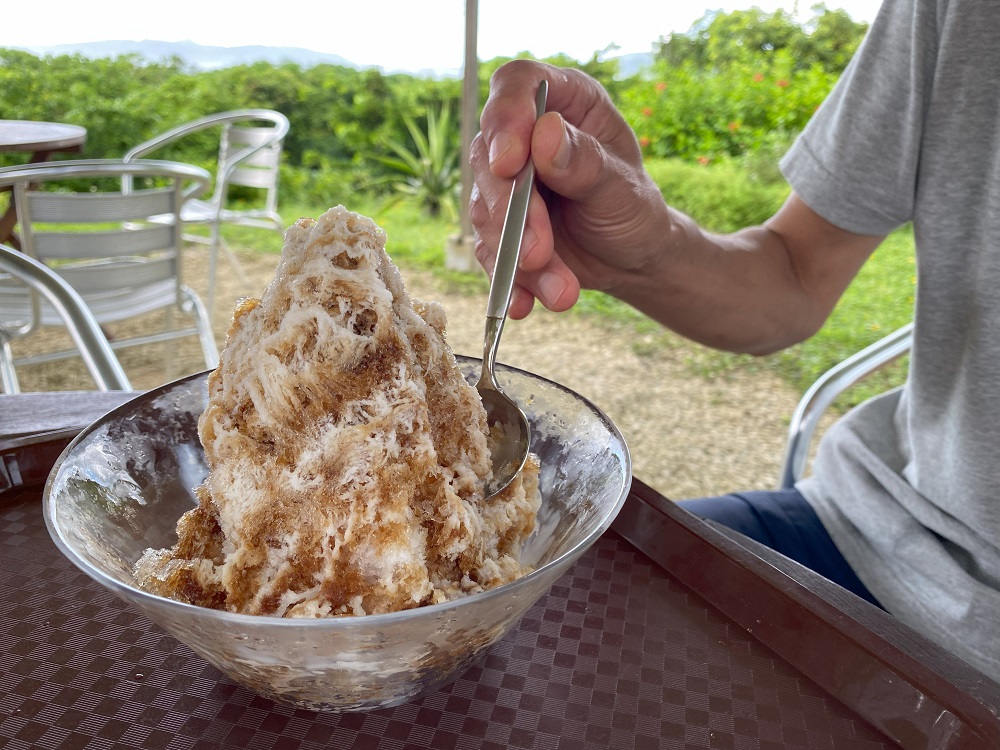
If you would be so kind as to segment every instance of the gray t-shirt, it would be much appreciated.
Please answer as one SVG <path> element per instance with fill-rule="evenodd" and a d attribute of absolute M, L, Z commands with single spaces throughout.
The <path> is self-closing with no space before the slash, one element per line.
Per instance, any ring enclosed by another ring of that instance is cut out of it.
<path fill-rule="evenodd" d="M 905 387 L 854 408 L 823 437 L 811 475 L 799 485 L 857 575 L 891 613 L 1000 681 L 1000 17 L 994 0 L 886 0 L 861 49 L 830 96 L 781 164 L 788 181 L 808 206 L 834 224 L 857 233 L 882 235 L 912 220 L 917 248 L 916 326 L 909 376 Z"/>

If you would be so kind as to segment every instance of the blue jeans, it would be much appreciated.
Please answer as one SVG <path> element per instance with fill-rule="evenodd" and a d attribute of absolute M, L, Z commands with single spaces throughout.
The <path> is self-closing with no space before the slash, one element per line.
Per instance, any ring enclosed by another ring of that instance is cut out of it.
<path fill-rule="evenodd" d="M 877 606 L 881 606 L 860 580 L 840 553 L 810 505 L 796 489 L 787 490 L 742 492 L 723 496 L 680 501 L 679 505 L 700 517 L 712 520 L 753 539 L 809 568 Z"/>

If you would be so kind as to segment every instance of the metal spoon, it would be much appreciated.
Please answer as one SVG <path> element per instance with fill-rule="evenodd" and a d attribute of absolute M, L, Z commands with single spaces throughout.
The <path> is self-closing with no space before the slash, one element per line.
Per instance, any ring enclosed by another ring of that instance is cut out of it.
<path fill-rule="evenodd" d="M 502 392 L 495 378 L 494 367 L 497 349 L 510 303 L 529 201 L 534 180 L 534 167 L 530 158 L 515 178 L 503 227 L 489 293 L 481 374 L 476 386 L 486 411 L 488 426 L 499 425 L 502 430 L 500 443 L 494 448 L 492 459 L 493 476 L 484 489 L 486 497 L 502 492 L 520 472 L 528 455 L 530 444 L 530 427 L 525 415 L 515 402 Z M 536 118 L 544 114 L 547 94 L 547 80 L 540 83 L 536 98 Z"/>

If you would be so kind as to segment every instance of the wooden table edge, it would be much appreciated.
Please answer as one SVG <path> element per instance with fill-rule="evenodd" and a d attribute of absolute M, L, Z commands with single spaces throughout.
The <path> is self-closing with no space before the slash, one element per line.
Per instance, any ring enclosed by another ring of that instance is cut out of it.
<path fill-rule="evenodd" d="M 1000 748 L 1000 685 L 883 611 L 781 555 L 746 538 L 729 533 L 692 515 L 636 478 L 628 500 L 611 528 L 769 648 L 904 748 Z"/>

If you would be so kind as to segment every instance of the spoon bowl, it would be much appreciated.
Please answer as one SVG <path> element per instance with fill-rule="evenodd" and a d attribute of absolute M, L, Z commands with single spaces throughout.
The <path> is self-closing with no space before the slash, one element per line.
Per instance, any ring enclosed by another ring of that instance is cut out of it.
<path fill-rule="evenodd" d="M 494 442 L 492 457 L 492 478 L 487 482 L 484 492 L 489 497 L 503 491 L 521 470 L 530 450 L 530 432 L 528 420 L 520 407 L 501 390 L 494 375 L 494 367 L 499 341 L 509 308 L 528 208 L 534 180 L 534 165 L 530 157 L 514 180 L 502 231 L 489 293 L 481 375 L 476 385 L 487 414 L 487 421 L 491 432 L 499 431 L 499 440 Z M 544 114 L 547 95 L 547 81 L 541 80 L 536 96 L 536 118 Z"/>
<path fill-rule="evenodd" d="M 527 417 L 520 407 L 499 388 L 492 371 L 492 362 L 488 365 L 485 356 L 483 362 L 483 371 L 476 386 L 486 412 L 488 424 L 491 430 L 498 429 L 500 433 L 491 441 L 492 453 L 492 477 L 484 489 L 484 494 L 488 497 L 503 491 L 513 480 L 522 469 L 530 450 L 530 427 Z"/>

